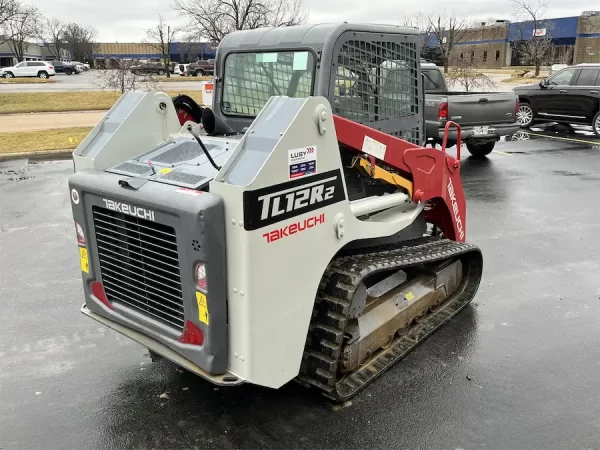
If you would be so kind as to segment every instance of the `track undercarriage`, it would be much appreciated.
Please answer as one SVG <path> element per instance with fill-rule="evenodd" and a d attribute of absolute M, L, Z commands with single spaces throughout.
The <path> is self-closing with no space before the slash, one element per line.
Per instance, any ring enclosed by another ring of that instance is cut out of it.
<path fill-rule="evenodd" d="M 428 236 L 383 246 L 349 250 L 339 254 L 330 264 L 322 280 L 315 304 L 298 381 L 319 389 L 326 396 L 336 401 L 345 401 L 355 395 L 470 303 L 478 288 L 482 271 L 482 256 L 480 250 L 472 245 L 432 236 Z"/>

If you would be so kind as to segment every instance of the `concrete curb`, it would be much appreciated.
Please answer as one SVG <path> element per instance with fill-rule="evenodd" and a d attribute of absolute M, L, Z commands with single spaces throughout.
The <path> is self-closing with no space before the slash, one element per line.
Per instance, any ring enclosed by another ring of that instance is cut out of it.
<path fill-rule="evenodd" d="M 0 161 L 4 161 L 8 160 L 17 159 L 43 160 L 47 159 L 51 160 L 58 159 L 66 159 L 71 158 L 74 151 L 74 149 L 69 149 L 67 150 L 59 150 L 37 151 L 31 151 L 10 153 L 6 153 L 0 154 Z"/>

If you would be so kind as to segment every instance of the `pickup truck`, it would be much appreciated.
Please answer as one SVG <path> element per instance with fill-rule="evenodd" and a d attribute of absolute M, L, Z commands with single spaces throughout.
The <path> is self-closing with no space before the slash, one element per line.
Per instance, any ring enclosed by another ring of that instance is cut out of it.
<path fill-rule="evenodd" d="M 497 141 L 503 136 L 509 136 L 519 131 L 520 125 L 517 121 L 517 114 L 519 110 L 519 97 L 513 92 L 467 92 L 449 91 L 441 68 L 431 63 L 421 63 L 421 70 L 424 79 L 426 142 L 434 145 L 442 143 L 445 127 L 448 121 L 453 121 L 461 127 L 461 141 L 465 143 L 468 151 L 475 157 L 483 157 L 491 153 Z M 457 137 L 456 128 L 450 128 L 447 147 L 456 145 Z"/>
<path fill-rule="evenodd" d="M 56 73 L 63 73 L 67 75 L 78 74 L 84 71 L 83 66 L 72 62 L 65 62 L 57 60 L 49 61 L 54 67 Z"/>

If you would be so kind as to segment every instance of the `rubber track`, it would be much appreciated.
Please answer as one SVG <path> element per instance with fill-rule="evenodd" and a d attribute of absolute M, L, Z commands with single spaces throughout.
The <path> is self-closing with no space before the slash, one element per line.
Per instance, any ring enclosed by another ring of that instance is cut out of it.
<path fill-rule="evenodd" d="M 355 250 L 348 254 L 340 254 L 329 265 L 321 281 L 308 334 L 298 381 L 319 389 L 327 397 L 337 401 L 344 401 L 354 396 L 470 303 L 478 289 L 482 273 L 482 256 L 479 248 L 471 244 L 433 237 L 424 237 L 391 245 Z M 390 346 L 357 370 L 338 379 L 338 366 L 343 345 L 344 332 L 348 318 L 350 304 L 356 289 L 365 278 L 378 272 L 393 269 L 398 270 L 421 264 L 438 262 L 459 256 L 463 263 L 463 278 L 455 293 L 446 300 L 439 309 L 430 313 L 404 335 L 395 339 Z"/>

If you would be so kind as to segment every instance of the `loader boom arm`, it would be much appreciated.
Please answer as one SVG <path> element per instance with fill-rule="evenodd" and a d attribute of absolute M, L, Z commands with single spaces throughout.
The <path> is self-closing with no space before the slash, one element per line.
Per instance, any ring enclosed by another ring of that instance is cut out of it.
<path fill-rule="evenodd" d="M 466 230 L 466 204 L 460 176 L 460 161 L 442 151 L 432 148 L 424 148 L 362 124 L 334 115 L 334 121 L 338 142 L 342 145 L 357 152 L 365 153 L 384 164 L 402 172 L 413 180 L 412 200 L 416 202 L 430 202 L 430 207 L 426 213 L 427 220 L 440 227 L 447 238 L 461 242 L 465 242 Z"/>

